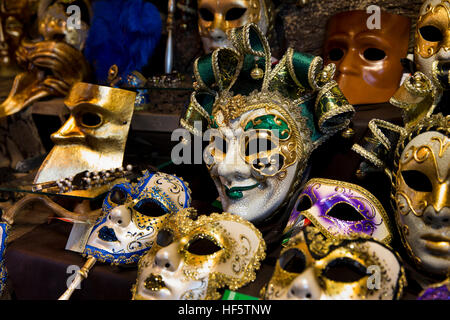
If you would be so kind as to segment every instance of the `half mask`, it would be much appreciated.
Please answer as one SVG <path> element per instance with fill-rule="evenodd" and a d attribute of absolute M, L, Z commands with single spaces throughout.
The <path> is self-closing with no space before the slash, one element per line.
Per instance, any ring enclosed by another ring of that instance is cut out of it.
<path fill-rule="evenodd" d="M 115 265 L 136 263 L 142 255 L 152 247 L 156 239 L 156 235 L 167 219 L 175 214 L 180 210 L 189 207 L 191 200 L 191 192 L 187 185 L 181 178 L 160 172 L 152 173 L 145 171 L 136 184 L 126 183 L 117 185 L 113 187 L 105 199 L 102 208 L 103 214 L 98 220 L 91 231 L 83 253 L 88 259 L 80 274 L 66 293 L 62 295 L 60 299 L 65 300 L 69 298 L 77 281 L 87 277 L 87 273 L 97 260 Z"/>
<path fill-rule="evenodd" d="M 198 14 L 198 23 L 199 33 L 201 37 L 205 53 L 209 53 L 219 48 L 226 47 L 230 47 L 231 45 L 227 38 L 226 33 L 229 29 L 240 27 L 250 23 L 256 24 L 265 35 L 271 29 L 273 21 L 273 5 L 271 0 L 197 0 Z"/>
<path fill-rule="evenodd" d="M 343 240 L 335 240 L 327 239 L 316 227 L 308 226 L 303 232 L 290 240 L 282 250 L 275 267 L 274 273 L 266 288 L 262 292 L 265 299 L 272 300 L 393 300 L 400 298 L 406 283 L 405 272 L 397 255 L 386 245 L 371 239 Z"/>
<path fill-rule="evenodd" d="M 158 234 L 155 246 L 140 260 L 137 281 L 132 290 L 134 300 L 201 300 L 219 299 L 221 295 L 217 290 L 226 287 L 235 290 L 249 283 L 255 279 L 255 271 L 259 269 L 260 263 L 265 257 L 265 243 L 260 232 L 249 222 L 238 216 L 227 213 L 218 214 L 214 213 L 209 216 L 200 216 L 194 221 L 192 217 L 197 214 L 194 209 L 186 209 L 169 218 Z"/>
<path fill-rule="evenodd" d="M 271 67 L 271 56 L 267 41 L 262 32 L 253 24 L 229 30 L 229 38 L 236 49 L 219 49 L 210 55 L 200 58 L 195 62 L 196 90 L 191 97 L 191 103 L 179 123 L 195 135 L 202 135 L 201 127 L 210 127 L 203 139 L 209 139 L 210 143 L 204 151 L 204 160 L 216 185 L 224 211 L 239 215 L 255 223 L 268 219 L 286 202 L 301 179 L 313 150 L 336 132 L 346 127 L 354 112 L 339 89 L 336 82 L 331 80 L 334 71 L 332 66 L 323 68 L 321 58 L 295 52 L 290 49 L 275 67 Z"/>
<path fill-rule="evenodd" d="M 389 219 L 383 207 L 376 197 L 365 189 L 359 186 L 345 182 L 318 178 L 308 180 L 299 196 L 293 208 L 287 225 L 283 233 L 293 236 L 300 231 L 305 224 L 305 218 L 320 230 L 327 238 L 338 239 L 354 239 L 363 236 L 372 238 L 387 244 L 391 242 L 392 236 Z"/>
<path fill-rule="evenodd" d="M 405 17 L 381 11 L 379 29 L 368 29 L 368 22 L 371 15 L 362 10 L 355 10 L 336 14 L 328 22 L 326 39 L 324 47 L 324 60 L 326 64 L 335 63 L 337 70 L 335 78 L 344 94 L 351 104 L 371 104 L 388 102 L 390 98 L 398 89 L 403 73 L 403 67 L 400 60 L 407 56 L 410 33 L 410 20 Z"/>
<path fill-rule="evenodd" d="M 40 168 L 34 180 L 34 184 L 62 179 L 69 177 L 86 170 L 91 171 L 98 171 L 121 167 L 123 160 L 124 151 L 134 107 L 136 93 L 131 91 L 79 82 L 72 87 L 64 102 L 71 112 L 70 116 L 60 129 L 51 135 L 51 139 L 55 144 Z"/>

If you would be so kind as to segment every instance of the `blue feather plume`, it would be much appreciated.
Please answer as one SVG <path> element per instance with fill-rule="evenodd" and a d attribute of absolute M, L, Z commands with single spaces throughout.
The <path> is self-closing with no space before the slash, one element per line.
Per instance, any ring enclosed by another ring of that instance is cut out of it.
<path fill-rule="evenodd" d="M 156 7 L 151 3 L 140 0 L 99 0 L 94 2 L 93 7 L 94 15 L 91 24 L 84 54 L 88 61 L 91 62 L 95 70 L 95 74 L 99 83 L 106 83 L 109 68 L 114 64 L 118 65 L 119 71 L 119 75 L 123 77 L 135 70 L 139 70 L 146 65 L 160 39 L 162 30 L 162 23 L 160 15 Z"/>

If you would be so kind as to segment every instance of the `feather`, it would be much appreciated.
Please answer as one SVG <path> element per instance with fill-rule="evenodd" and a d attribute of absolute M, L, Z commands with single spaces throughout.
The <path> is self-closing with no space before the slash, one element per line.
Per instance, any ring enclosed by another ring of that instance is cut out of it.
<path fill-rule="evenodd" d="M 96 78 L 99 83 L 105 83 L 108 75 L 109 68 L 114 64 L 118 65 L 119 72 L 119 76 L 124 77 L 131 72 L 135 70 L 139 70 L 147 64 L 152 54 L 160 39 L 162 30 L 162 22 L 159 12 L 153 4 L 142 0 L 99 0 L 94 2 L 93 7 L 94 14 L 85 47 L 84 54 L 87 59 L 94 67 Z"/>

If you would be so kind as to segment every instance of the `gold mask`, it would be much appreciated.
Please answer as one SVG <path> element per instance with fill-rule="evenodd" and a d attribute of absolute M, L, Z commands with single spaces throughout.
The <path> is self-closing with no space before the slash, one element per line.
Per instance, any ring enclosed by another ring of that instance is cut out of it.
<path fill-rule="evenodd" d="M 74 85 L 65 100 L 65 104 L 71 111 L 70 117 L 59 130 L 50 136 L 55 145 L 41 166 L 35 178 L 34 183 L 39 183 L 57 180 L 74 175 L 85 170 L 97 171 L 115 168 L 122 166 L 124 149 L 134 108 L 135 93 L 130 91 L 80 82 Z"/>
<path fill-rule="evenodd" d="M 316 227 L 307 227 L 305 234 L 301 233 L 290 240 L 282 251 L 275 267 L 274 273 L 266 288 L 262 292 L 265 299 L 302 300 L 344 300 L 377 299 L 391 300 L 400 298 L 406 283 L 404 270 L 396 254 L 385 245 L 374 240 L 364 239 L 349 241 L 330 240 L 325 238 Z M 374 271 L 378 273 L 378 283 L 371 282 L 370 276 Z"/>
<path fill-rule="evenodd" d="M 158 233 L 156 243 L 144 257 L 140 260 L 137 283 L 132 289 L 133 299 L 160 300 L 188 300 L 219 299 L 220 295 L 216 290 L 228 286 L 231 290 L 235 290 L 249 283 L 255 279 L 255 273 L 265 256 L 265 243 L 260 232 L 249 222 L 238 216 L 227 213 L 218 214 L 214 213 L 209 216 L 201 216 L 195 221 L 191 217 L 197 213 L 191 208 L 180 211 L 169 219 Z"/>
<path fill-rule="evenodd" d="M 80 50 L 84 45 L 85 36 L 87 36 L 87 25 L 82 21 L 81 30 L 69 31 L 73 35 L 78 33 L 81 37 L 69 36 L 54 30 L 50 32 L 50 27 L 60 25 L 66 29 L 67 16 L 64 11 L 64 18 L 53 20 L 54 8 L 59 7 L 61 12 L 63 6 L 61 0 L 49 7 L 44 6 L 49 1 L 42 1 L 40 10 L 45 7 L 39 18 L 39 24 L 49 25 L 46 30 L 39 28 L 45 41 L 32 41 L 23 39 L 16 53 L 18 63 L 28 70 L 16 76 L 10 92 L 7 98 L 0 106 L 0 117 L 11 115 L 25 108 L 34 102 L 48 96 L 65 96 L 73 84 L 86 78 L 89 73 L 89 66 Z M 74 4 L 75 1 L 68 1 Z"/>
<path fill-rule="evenodd" d="M 434 62 L 450 59 L 450 2 L 447 0 L 426 0 L 421 8 L 415 36 L 415 60 L 417 64 L 417 69 L 432 79 L 433 77 L 432 71 Z"/>
<path fill-rule="evenodd" d="M 272 5 L 271 1 L 261 0 L 198 0 L 198 21 L 199 33 L 202 39 L 205 54 L 211 52 L 218 48 L 229 46 L 226 34 L 227 30 L 245 25 L 249 23 L 254 23 L 258 25 L 264 33 L 267 33 L 271 24 Z"/>
<path fill-rule="evenodd" d="M 17 74 L 15 52 L 25 32 L 24 28 L 33 15 L 37 12 L 37 0 L 5 0 L 0 2 L 0 76 L 9 76 Z"/>
<path fill-rule="evenodd" d="M 449 120 L 447 116 L 447 123 L 441 123 L 437 131 L 432 130 L 415 134 L 411 134 L 409 139 L 403 140 L 402 144 L 407 145 L 398 149 L 399 160 L 394 187 L 394 197 L 397 210 L 396 216 L 399 229 L 406 247 L 418 266 L 423 268 L 427 271 L 437 274 L 446 274 L 450 269 L 450 200 L 449 196 L 450 190 L 450 157 Z"/>

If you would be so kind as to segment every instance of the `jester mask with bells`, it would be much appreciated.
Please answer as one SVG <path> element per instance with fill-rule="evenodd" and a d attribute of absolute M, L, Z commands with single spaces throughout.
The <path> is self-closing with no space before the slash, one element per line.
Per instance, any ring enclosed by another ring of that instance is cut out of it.
<path fill-rule="evenodd" d="M 55 145 L 42 164 L 35 178 L 34 183 L 40 183 L 62 179 L 86 170 L 97 171 L 121 167 L 128 133 L 134 108 L 135 92 L 121 89 L 79 82 L 72 87 L 64 102 L 71 112 L 70 116 L 60 129 L 50 136 Z"/>
<path fill-rule="evenodd" d="M 364 10 L 355 10 L 338 13 L 328 21 L 327 32 L 324 49 L 324 57 L 325 63 L 335 63 L 337 68 L 336 77 L 339 86 L 351 104 L 386 103 L 398 88 L 403 74 L 403 67 L 400 60 L 407 56 L 410 32 L 410 22 L 408 18 L 383 11 L 380 12 L 380 28 L 370 29 L 368 23 L 372 15 Z"/>
<path fill-rule="evenodd" d="M 321 233 L 332 239 L 352 239 L 364 236 L 373 238 L 386 244 L 390 243 L 392 239 L 392 234 L 389 219 L 383 207 L 376 197 L 365 189 L 357 185 L 345 182 L 319 178 L 315 178 L 308 181 L 299 195 L 292 210 L 290 217 L 284 232 L 287 236 L 291 237 L 300 231 L 309 221 L 321 231 Z"/>
<path fill-rule="evenodd" d="M 0 117 L 4 117 L 18 112 L 36 101 L 48 96 L 65 96 L 73 84 L 86 78 L 89 73 L 89 67 L 81 51 L 83 49 L 88 29 L 90 6 L 89 2 L 75 0 L 71 1 L 57 0 L 51 4 L 47 1 L 41 1 L 38 19 L 39 31 L 43 40 L 31 40 L 23 39 L 16 53 L 18 63 L 28 70 L 19 74 L 15 78 L 10 92 L 7 98 L 0 106 Z M 70 15 L 65 10 L 72 3 L 82 9 L 81 16 L 80 28 L 73 28 L 67 24 Z"/>
<path fill-rule="evenodd" d="M 160 172 L 152 173 L 144 171 L 142 177 L 138 179 L 137 183 L 126 183 L 115 185 L 104 200 L 102 209 L 103 215 L 99 218 L 91 231 L 84 250 L 83 255 L 89 259 L 84 268 L 90 269 L 96 261 L 107 262 L 115 265 L 136 263 L 142 255 L 148 251 L 154 244 L 158 232 L 168 218 L 174 215 L 180 210 L 190 206 L 191 198 L 191 192 L 187 184 L 181 178 Z M 70 288 L 60 299 L 67 299 L 70 295 Z"/>
<path fill-rule="evenodd" d="M 354 111 L 333 80 L 333 65 L 322 68 L 322 58 L 299 53 L 290 49 L 275 67 L 271 67 L 271 56 L 267 40 L 255 24 L 229 30 L 229 39 L 235 48 L 219 49 L 195 62 L 196 91 L 191 95 L 191 102 L 180 122 L 182 126 L 194 134 L 201 135 L 199 124 L 210 127 L 210 143 L 204 152 L 204 159 L 218 190 L 224 211 L 239 215 L 255 223 L 270 217 L 287 201 L 301 179 L 311 153 L 319 145 L 336 132 L 348 126 Z"/>
<path fill-rule="evenodd" d="M 273 4 L 271 0 L 197 0 L 198 12 L 198 23 L 199 33 L 201 37 L 205 53 L 210 53 L 216 49 L 226 47 L 230 47 L 230 43 L 227 38 L 226 33 L 229 29 L 240 27 L 250 23 L 255 23 L 264 34 L 268 34 L 273 26 L 274 12 Z"/>
<path fill-rule="evenodd" d="M 265 257 L 265 243 L 260 232 L 249 222 L 238 216 L 227 213 L 214 213 L 209 216 L 203 215 L 194 220 L 196 213 L 194 209 L 190 208 L 170 217 L 167 222 L 158 233 L 155 246 L 140 260 L 137 281 L 132 290 L 134 300 L 190 300 L 219 299 L 221 295 L 217 290 L 226 287 L 235 290 L 249 283 L 255 279 L 255 271 L 259 269 L 260 263 Z"/>
<path fill-rule="evenodd" d="M 0 297 L 2 296 L 4 288 L 5 288 L 7 279 L 7 272 L 3 259 L 4 254 L 6 246 L 8 234 L 9 232 L 9 225 L 5 222 L 0 222 Z"/>
<path fill-rule="evenodd" d="M 450 190 L 450 116 L 444 117 L 441 113 L 423 119 L 413 126 L 398 127 L 380 120 L 372 120 L 370 124 L 371 131 L 362 144 L 354 145 L 353 149 L 365 158 L 360 168 L 362 172 L 377 168 L 383 170 L 390 175 L 392 183 L 391 194 L 392 205 L 395 211 L 397 225 L 406 249 L 418 268 L 427 274 L 444 275 L 450 271 L 450 202 L 449 198 Z"/>
<path fill-rule="evenodd" d="M 290 239 L 281 252 L 271 279 L 262 292 L 263 297 L 268 300 L 392 300 L 401 298 L 406 281 L 405 273 L 397 254 L 383 243 L 371 239 L 363 238 L 352 240 L 331 240 L 323 236 L 317 228 L 309 226 L 303 232 Z"/>

